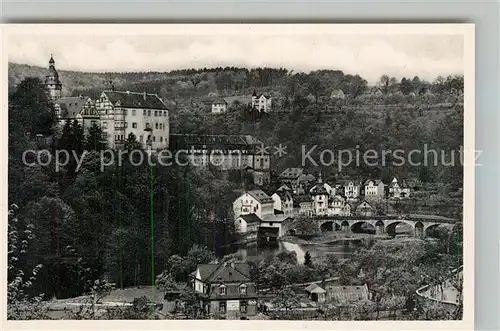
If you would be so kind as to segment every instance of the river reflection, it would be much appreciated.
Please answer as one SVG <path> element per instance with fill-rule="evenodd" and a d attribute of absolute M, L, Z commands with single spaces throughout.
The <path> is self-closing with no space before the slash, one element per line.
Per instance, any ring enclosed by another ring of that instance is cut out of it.
<path fill-rule="evenodd" d="M 250 243 L 227 246 L 221 253 L 222 256 L 231 254 L 235 254 L 240 261 L 256 261 L 262 256 L 275 255 L 282 251 L 296 251 L 298 263 L 303 263 L 305 254 L 308 250 L 312 258 L 322 257 L 328 254 L 334 254 L 342 258 L 348 257 L 356 248 L 357 243 L 343 243 L 343 242 L 315 244 L 297 244 L 284 241 L 280 241 L 273 246 L 260 246 L 255 243 Z"/>

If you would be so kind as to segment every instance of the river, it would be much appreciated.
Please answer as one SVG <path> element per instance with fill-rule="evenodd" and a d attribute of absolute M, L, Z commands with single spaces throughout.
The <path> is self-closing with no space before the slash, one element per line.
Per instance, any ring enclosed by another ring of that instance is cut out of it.
<path fill-rule="evenodd" d="M 354 243 L 346 244 L 341 242 L 335 243 L 298 244 L 285 241 L 280 241 L 273 247 L 260 247 L 255 243 L 240 244 L 231 246 L 226 249 L 223 255 L 236 254 L 241 261 L 257 261 L 261 255 L 275 255 L 282 251 L 291 251 L 296 252 L 298 263 L 304 263 L 304 258 L 307 251 L 313 259 L 328 254 L 335 254 L 342 258 L 349 256 L 356 248 Z"/>

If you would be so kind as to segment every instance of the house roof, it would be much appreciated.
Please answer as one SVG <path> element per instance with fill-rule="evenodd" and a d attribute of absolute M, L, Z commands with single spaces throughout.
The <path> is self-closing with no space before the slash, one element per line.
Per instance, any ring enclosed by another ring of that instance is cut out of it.
<path fill-rule="evenodd" d="M 319 182 L 310 189 L 310 194 L 313 195 L 328 195 L 328 191 L 324 183 L 321 182 L 321 178 L 320 176 Z"/>
<path fill-rule="evenodd" d="M 123 91 L 104 91 L 104 93 L 114 106 L 118 101 L 121 107 L 128 108 L 155 109 L 168 110 L 168 109 L 164 102 L 155 94 L 141 93 L 137 92 Z"/>
<path fill-rule="evenodd" d="M 367 206 L 368 207 L 373 209 L 374 207 L 369 203 L 365 200 L 361 201 L 356 207 L 357 208 L 363 205 Z"/>
<path fill-rule="evenodd" d="M 246 222 L 248 224 L 260 223 L 262 221 L 256 214 L 252 213 L 253 214 L 241 215 L 237 218 L 243 218 Z"/>
<path fill-rule="evenodd" d="M 292 199 L 292 195 L 291 195 L 290 191 L 284 190 L 279 190 L 275 192 L 282 200 L 286 200 L 290 199 L 290 200 Z"/>
<path fill-rule="evenodd" d="M 81 96 L 75 97 L 61 97 L 55 101 L 55 105 L 59 105 L 61 112 L 61 118 L 75 118 L 82 110 L 87 102 L 89 98 Z"/>
<path fill-rule="evenodd" d="M 271 197 L 261 190 L 255 190 L 251 191 L 246 192 L 258 201 L 258 202 L 263 203 L 274 203 L 274 201 Z"/>
<path fill-rule="evenodd" d="M 227 263 L 225 264 L 198 264 L 197 270 L 201 271 L 200 272 L 200 277 L 203 282 L 211 283 L 212 282 L 244 282 L 249 281 L 249 267 L 247 263 L 235 263 L 231 264 Z M 196 271 L 190 275 L 196 274 Z"/>
<path fill-rule="evenodd" d="M 364 184 L 365 186 L 369 184 L 368 183 L 371 181 L 375 184 L 373 185 L 377 185 L 382 182 L 381 180 L 377 180 L 367 179 Z"/>
<path fill-rule="evenodd" d="M 293 206 L 296 207 L 300 207 L 300 203 L 308 202 L 310 203 L 312 202 L 312 198 L 310 195 L 306 194 L 302 194 L 300 195 L 295 195 L 293 198 Z"/>
<path fill-rule="evenodd" d="M 314 283 L 312 284 L 311 284 L 305 288 L 305 291 L 309 293 L 326 293 L 326 290 L 325 290 L 315 283 Z"/>
<path fill-rule="evenodd" d="M 203 150 L 220 149 L 251 150 L 253 150 L 255 146 L 263 144 L 262 142 L 256 138 L 250 135 L 201 135 L 179 134 L 170 134 L 169 147 L 174 150 L 183 149 L 191 150 L 191 147 L 205 149 Z"/>
<path fill-rule="evenodd" d="M 292 191 L 291 188 L 290 188 L 285 184 L 283 185 L 281 185 L 277 190 L 277 192 L 284 191 Z"/>
<path fill-rule="evenodd" d="M 366 284 L 361 286 L 334 286 L 332 285 L 326 286 L 327 295 L 335 301 L 343 303 L 351 301 L 357 301 L 365 299 L 368 299 L 368 289 Z"/>
<path fill-rule="evenodd" d="M 282 179 L 298 179 L 303 173 L 303 168 L 288 168 L 286 169 L 278 176 Z"/>
<path fill-rule="evenodd" d="M 215 98 L 212 102 L 212 104 L 227 104 L 226 100 L 223 98 L 217 97 L 219 98 Z"/>

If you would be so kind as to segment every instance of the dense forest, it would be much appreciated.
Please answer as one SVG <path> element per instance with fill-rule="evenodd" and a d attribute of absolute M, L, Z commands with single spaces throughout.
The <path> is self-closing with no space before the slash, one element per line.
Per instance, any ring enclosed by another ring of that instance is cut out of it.
<path fill-rule="evenodd" d="M 213 171 L 192 167 L 133 166 L 126 160 L 123 165 L 100 169 L 100 151 L 106 148 L 99 128 L 93 128 L 86 136 L 77 122 L 67 124 L 56 135 L 54 110 L 45 93 L 41 79 L 46 69 L 9 63 L 9 163 L 8 184 L 9 204 L 14 206 L 9 217 L 9 239 L 17 249 L 20 243 L 30 246 L 15 256 L 9 256 L 9 282 L 21 271 L 27 276 L 37 265 L 44 265 L 37 273 L 37 282 L 29 289 L 29 293 L 60 298 L 78 295 L 87 291 L 89 282 L 105 277 L 120 287 L 153 282 L 152 273 L 160 274 L 172 256 L 185 256 L 195 244 L 215 251 L 231 240 L 231 203 L 242 191 L 253 186 L 239 173 L 226 175 Z M 383 96 L 372 96 L 364 79 L 337 71 L 318 71 L 307 74 L 290 72 L 285 69 L 247 69 L 230 67 L 198 70 L 179 70 L 167 73 L 110 73 L 102 74 L 59 71 L 66 95 L 86 94 L 94 97 L 111 85 L 118 89 L 155 92 L 176 106 L 171 113 L 171 132 L 199 134 L 253 134 L 269 146 L 286 145 L 288 154 L 280 158 L 273 156 L 271 167 L 274 175 L 285 168 L 301 166 L 301 145 L 308 147 L 317 146 L 317 153 L 311 153 L 317 160 L 322 149 L 373 150 L 422 149 L 424 145 L 439 152 L 459 151 L 463 139 L 463 106 L 460 101 L 464 77 L 441 77 L 432 82 L 421 81 L 418 77 L 398 80 L 383 75 L 378 85 Z M 321 170 L 329 182 L 344 177 L 369 178 L 414 177 L 435 186 L 436 190 L 421 198 L 461 205 L 462 167 L 438 164 L 429 166 L 392 166 L 390 162 L 372 167 L 351 165 L 339 171 L 337 162 L 320 169 L 306 164 L 306 170 L 316 173 Z M 269 92 L 276 96 L 276 112 L 261 114 L 238 104 L 230 105 L 228 113 L 220 115 L 209 114 L 198 102 L 211 93 L 227 96 L 248 93 L 254 89 Z M 71 161 L 58 172 L 53 166 L 26 166 L 22 161 L 23 151 L 47 149 L 52 157 L 57 149 L 88 151 L 82 166 L 78 171 Z M 332 112 L 324 112 L 331 89 L 342 89 L 348 97 Z M 270 194 L 277 184 L 274 179 L 265 189 Z M 126 147 L 132 150 L 137 142 L 131 136 Z M 37 134 L 51 137 L 50 142 L 37 140 Z M 375 103 L 382 105 L 380 109 L 372 108 Z"/>

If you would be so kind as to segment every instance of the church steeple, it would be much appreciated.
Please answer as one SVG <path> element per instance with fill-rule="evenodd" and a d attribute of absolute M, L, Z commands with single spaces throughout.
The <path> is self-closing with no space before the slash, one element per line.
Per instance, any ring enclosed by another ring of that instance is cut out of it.
<path fill-rule="evenodd" d="M 61 97 L 62 84 L 61 84 L 58 73 L 55 67 L 55 61 L 52 54 L 51 55 L 49 62 L 49 66 L 45 81 L 46 88 L 49 94 L 49 97 L 53 100 L 55 100 Z"/>

